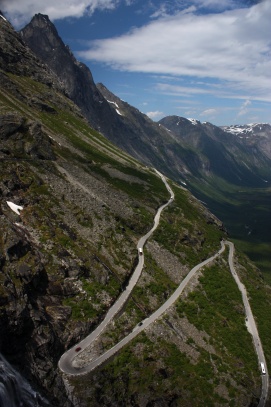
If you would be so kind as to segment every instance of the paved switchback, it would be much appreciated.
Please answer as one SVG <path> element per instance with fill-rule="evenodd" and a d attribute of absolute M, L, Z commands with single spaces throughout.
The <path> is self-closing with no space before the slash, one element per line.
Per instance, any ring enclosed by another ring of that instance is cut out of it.
<path fill-rule="evenodd" d="M 252 336 L 253 342 L 257 356 L 260 369 L 261 363 L 263 363 L 265 368 L 266 373 L 261 375 L 262 377 L 262 389 L 261 396 L 259 402 L 258 407 L 264 407 L 268 396 L 269 376 L 265 358 L 263 349 L 257 328 L 251 308 L 249 302 L 246 289 L 244 285 L 241 282 L 236 272 L 234 265 L 234 243 L 228 241 L 224 242 L 229 246 L 229 264 L 232 275 L 241 293 L 246 315 L 246 325 L 249 332 Z"/>
<path fill-rule="evenodd" d="M 170 297 L 166 300 L 164 304 L 151 315 L 135 327 L 132 332 L 110 349 L 103 354 L 93 359 L 86 365 L 82 367 L 76 367 L 73 363 L 77 355 L 89 346 L 96 340 L 116 314 L 120 311 L 128 299 L 141 274 L 144 264 L 144 252 L 138 254 L 138 264 L 126 288 L 115 303 L 109 310 L 101 324 L 89 335 L 62 355 L 59 361 L 59 367 L 62 372 L 71 375 L 82 375 L 92 371 L 104 363 L 139 334 L 155 321 L 173 305 L 193 276 L 203 267 L 211 262 L 216 258 L 222 254 L 225 249 L 225 245 L 229 245 L 229 255 L 228 259 L 230 270 L 242 295 L 246 316 L 246 322 L 247 328 L 252 337 L 259 364 L 264 363 L 266 373 L 262 375 L 262 390 L 259 402 L 258 407 L 264 407 L 268 396 L 269 377 L 265 358 L 262 346 L 255 321 L 250 306 L 245 286 L 241 282 L 235 270 L 233 257 L 234 253 L 234 243 L 227 241 L 221 241 L 221 248 L 216 254 L 193 267 Z M 163 175 L 156 171 L 165 184 L 170 194 L 170 200 L 159 208 L 154 219 L 154 224 L 151 230 L 139 240 L 137 246 L 138 250 L 143 248 L 147 240 L 158 226 L 162 210 L 174 200 L 174 194 Z M 82 348 L 79 352 L 75 352 L 78 347 Z"/>
<path fill-rule="evenodd" d="M 141 274 L 144 264 L 144 255 L 143 248 L 147 240 L 155 230 L 159 224 L 161 212 L 174 200 L 174 194 L 167 182 L 165 177 L 161 173 L 156 170 L 156 172 L 161 178 L 170 194 L 170 198 L 168 202 L 159 207 L 154 219 L 154 225 L 148 233 L 139 239 L 137 246 L 138 252 L 138 263 L 132 276 L 131 277 L 127 286 L 118 299 L 108 311 L 104 319 L 98 327 L 93 332 L 62 355 L 59 361 L 58 365 L 61 371 L 68 374 L 75 375 L 83 374 L 94 369 L 96 367 L 102 363 L 101 359 L 105 354 L 98 358 L 87 366 L 82 368 L 75 368 L 73 362 L 76 356 L 81 353 L 95 341 L 105 329 L 108 324 L 123 307 L 127 301 Z M 118 345 L 114 352 L 114 353 L 121 348 Z M 75 351 L 80 348 L 79 352 Z M 126 341 L 122 346 L 127 342 Z"/>

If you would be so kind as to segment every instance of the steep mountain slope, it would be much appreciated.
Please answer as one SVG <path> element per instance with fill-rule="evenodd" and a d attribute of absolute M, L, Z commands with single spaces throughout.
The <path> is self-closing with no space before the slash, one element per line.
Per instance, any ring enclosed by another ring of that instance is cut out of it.
<path fill-rule="evenodd" d="M 1 352 L 49 399 L 52 406 L 105 406 L 188 405 L 253 405 L 260 392 L 261 380 L 251 339 L 246 329 L 242 300 L 229 272 L 225 255 L 194 279 L 182 298 L 163 319 L 159 320 L 101 369 L 78 379 L 61 376 L 56 364 L 63 352 L 93 330 L 126 285 L 137 261 L 137 240 L 151 228 L 157 208 L 168 199 L 168 192 L 156 173 L 116 147 L 89 126 L 78 107 L 66 96 L 61 83 L 24 45 L 9 23 L 0 18 L 0 231 L 0 302 Z M 226 236 L 222 223 L 185 189 L 170 181 L 176 198 L 163 214 L 159 228 L 144 249 L 146 263 L 138 285 L 122 313 L 118 315 L 99 342 L 95 351 L 102 351 L 122 337 L 162 304 L 192 267 L 218 250 L 221 238 Z M 271 359 L 270 327 L 271 303 L 270 288 L 265 285 L 258 270 L 238 253 L 238 271 L 252 299 L 269 365 Z"/>
<path fill-rule="evenodd" d="M 259 126 L 259 132 L 248 138 L 237 137 L 210 123 L 202 123 L 195 120 L 172 116 L 163 119 L 158 123 L 150 123 L 150 119 L 115 96 L 102 85 L 96 85 L 107 99 L 115 103 L 115 107 L 137 128 L 137 136 L 133 141 L 133 150 L 130 143 L 122 142 L 121 147 L 144 162 L 151 162 L 160 170 L 182 185 L 186 186 L 200 199 L 221 219 L 232 236 L 239 245 L 266 273 L 266 278 L 270 281 L 270 271 L 271 261 L 270 257 L 271 237 L 269 225 L 270 211 L 270 189 L 271 175 L 270 171 L 271 163 L 269 153 L 271 145 L 270 134 L 270 125 Z M 112 141 L 118 145 L 119 140 L 115 137 Z M 260 128 L 265 129 L 264 133 Z"/>
<path fill-rule="evenodd" d="M 249 135 L 240 136 L 240 125 L 233 132 L 234 126 L 222 129 L 209 123 L 204 123 L 175 116 L 170 116 L 163 119 L 158 123 L 164 126 L 184 143 L 197 151 L 202 164 L 199 176 L 195 177 L 195 172 L 186 175 L 186 182 L 190 190 L 206 204 L 225 224 L 231 235 L 243 249 L 266 273 L 266 277 L 270 282 L 270 271 L 271 261 L 270 257 L 271 237 L 269 225 L 270 211 L 270 188 L 271 176 L 270 169 L 271 165 L 269 152 L 271 146 L 270 125 L 243 126 L 243 130 Z"/>
<path fill-rule="evenodd" d="M 268 226 L 270 211 L 268 203 L 270 196 L 269 190 L 271 157 L 270 126 L 258 125 L 259 134 L 248 139 L 234 136 L 233 127 L 227 131 L 211 124 L 174 116 L 167 117 L 156 123 L 140 112 L 114 95 L 102 84 L 94 85 L 90 72 L 84 65 L 77 61 L 59 37 L 53 25 L 47 17 L 39 14 L 35 16 L 27 27 L 21 31 L 22 36 L 31 48 L 60 78 L 72 100 L 79 106 L 90 123 L 116 145 L 149 166 L 154 166 L 179 183 L 183 183 L 221 219 L 231 234 L 266 273 L 270 268 L 270 256 L 271 238 Z"/>
<path fill-rule="evenodd" d="M 46 15 L 36 14 L 31 21 L 20 33 L 24 41 L 39 58 L 57 75 L 69 97 L 79 106 L 82 112 L 92 126 L 103 134 L 115 144 L 147 165 L 158 166 L 162 169 L 161 162 L 165 162 L 164 167 L 169 169 L 171 160 L 171 152 L 165 156 L 164 151 L 174 149 L 175 142 L 170 134 L 136 109 L 121 100 L 114 95 L 101 84 L 95 85 L 89 70 L 86 66 L 77 60 L 60 38 L 54 26 Z M 177 168 L 185 168 L 185 162 L 181 159 L 187 154 L 181 154 L 176 163 Z M 175 173 L 174 166 L 170 172 Z M 177 147 L 182 151 L 182 146 Z"/>
<path fill-rule="evenodd" d="M 270 179 L 270 160 L 261 146 L 253 136 L 251 141 L 236 136 L 210 123 L 202 123 L 196 120 L 183 118 L 176 116 L 168 116 L 158 122 L 176 135 L 181 142 L 197 151 L 205 165 L 202 169 L 202 175 L 212 176 L 212 175 L 220 177 L 227 181 L 236 185 L 256 187 L 265 186 L 263 177 Z"/>
<path fill-rule="evenodd" d="M 108 121 L 112 126 L 117 119 L 115 112 L 103 97 L 96 87 L 89 69 L 82 63 L 76 60 L 68 47 L 63 42 L 59 36 L 55 27 L 46 15 L 36 14 L 29 24 L 21 31 L 21 35 L 24 41 L 31 49 L 57 76 L 60 80 L 65 91 L 71 100 L 73 100 L 80 108 L 85 116 L 94 128 L 102 132 L 107 132 L 110 128 L 107 124 Z M 108 120 L 104 121 L 105 116 Z"/>
<path fill-rule="evenodd" d="M 152 165 L 169 174 L 182 174 L 189 171 L 188 165 L 190 161 L 197 161 L 197 155 L 193 153 L 190 149 L 186 150 L 183 146 L 177 143 L 174 136 L 165 129 L 154 122 L 150 118 L 116 96 L 111 92 L 102 84 L 97 84 L 97 87 L 103 95 L 122 116 L 123 126 L 122 131 L 117 131 L 115 135 L 105 135 L 114 143 L 132 155 L 148 165 Z M 179 152 L 174 157 L 174 150 Z"/>
<path fill-rule="evenodd" d="M 153 122 L 145 116 L 143 119 L 144 124 L 144 128 L 138 124 L 142 115 L 134 109 L 136 120 L 130 120 L 131 114 L 127 117 L 120 112 L 112 101 L 112 96 L 105 94 L 104 96 L 101 91 L 105 89 L 102 86 L 98 87 L 94 84 L 91 73 L 87 67 L 76 59 L 60 38 L 54 26 L 49 19 L 47 15 L 36 14 L 29 24 L 20 32 L 22 37 L 25 42 L 31 49 L 57 76 L 60 80 L 67 94 L 80 108 L 82 112 L 92 126 L 120 147 L 137 158 L 146 163 L 153 165 L 156 157 L 153 153 L 153 147 L 149 139 L 153 133 L 152 142 L 157 138 L 156 129 L 152 130 Z M 141 137 L 144 142 L 144 154 L 139 147 Z M 169 137 L 165 131 L 163 136 Z"/>
<path fill-rule="evenodd" d="M 267 156 L 271 159 L 271 125 L 267 123 L 252 123 L 254 124 L 243 125 L 221 126 L 222 129 L 227 132 L 235 135 L 245 143 L 249 145 L 256 145 L 258 149 L 260 149 Z"/>

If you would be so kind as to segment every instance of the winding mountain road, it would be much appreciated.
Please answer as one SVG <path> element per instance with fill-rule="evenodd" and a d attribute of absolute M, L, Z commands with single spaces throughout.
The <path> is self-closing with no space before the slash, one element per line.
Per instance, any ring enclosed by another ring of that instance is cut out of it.
<path fill-rule="evenodd" d="M 96 367 L 103 362 L 98 363 L 99 358 L 94 361 L 87 366 L 79 369 L 73 366 L 73 361 L 76 356 L 82 352 L 96 340 L 104 330 L 108 324 L 123 307 L 127 301 L 141 274 L 144 264 L 144 255 L 143 248 L 147 240 L 152 234 L 159 224 L 160 216 L 163 209 L 169 205 L 174 200 L 174 194 L 163 175 L 156 170 L 156 172 L 161 178 L 170 194 L 170 198 L 168 202 L 159 207 L 154 219 L 154 224 L 150 231 L 147 234 L 140 238 L 137 244 L 138 254 L 138 263 L 132 276 L 131 277 L 127 286 L 113 305 L 108 311 L 104 319 L 98 327 L 89 335 L 62 355 L 59 361 L 58 366 L 62 372 L 73 375 L 83 374 L 94 369 Z M 81 348 L 78 352 L 75 350 Z M 118 347 L 114 353 L 119 349 Z"/>
<path fill-rule="evenodd" d="M 268 395 L 269 377 L 265 358 L 262 346 L 255 321 L 250 306 L 245 286 L 241 282 L 235 270 L 233 257 L 234 255 L 234 246 L 232 242 L 228 241 L 221 241 L 221 248 L 216 254 L 205 260 L 192 268 L 171 296 L 166 300 L 164 304 L 151 315 L 135 327 L 132 332 L 110 349 L 101 355 L 89 361 L 87 365 L 79 368 L 74 362 L 77 355 L 82 352 L 96 340 L 116 314 L 121 310 L 128 299 L 140 276 L 144 265 L 144 255 L 143 248 L 147 240 L 152 234 L 159 224 L 161 212 L 174 200 L 174 194 L 163 175 L 156 171 L 163 181 L 170 194 L 170 198 L 168 202 L 160 207 L 155 215 L 153 228 L 147 234 L 140 238 L 137 245 L 138 253 L 138 264 L 126 288 L 107 313 L 104 319 L 98 327 L 89 335 L 62 355 L 59 361 L 58 366 L 63 373 L 71 375 L 82 375 L 92 371 L 103 364 L 123 347 L 155 321 L 175 303 L 190 280 L 199 270 L 219 256 L 225 249 L 225 245 L 229 245 L 229 255 L 228 260 L 231 273 L 241 293 L 246 315 L 246 326 L 252 337 L 259 364 L 264 363 L 266 373 L 262 375 L 262 390 L 259 402 L 258 407 L 264 407 L 267 400 Z M 78 352 L 75 349 L 81 348 Z"/>
<path fill-rule="evenodd" d="M 262 374 L 262 389 L 261 396 L 259 402 L 258 407 L 264 407 L 267 399 L 268 394 L 269 380 L 269 376 L 265 358 L 263 348 L 260 339 L 255 321 L 253 315 L 249 302 L 246 289 L 244 285 L 241 282 L 235 270 L 233 257 L 234 255 L 234 243 L 227 241 L 225 242 L 229 247 L 229 264 L 232 275 L 241 293 L 246 315 L 246 325 L 249 332 L 252 336 L 253 342 L 257 356 L 259 364 L 263 363 L 265 368 L 265 374 Z"/>

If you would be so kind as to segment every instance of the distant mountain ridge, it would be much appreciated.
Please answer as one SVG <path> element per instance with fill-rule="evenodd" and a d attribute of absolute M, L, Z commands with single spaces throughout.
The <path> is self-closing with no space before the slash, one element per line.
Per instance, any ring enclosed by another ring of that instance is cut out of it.
<path fill-rule="evenodd" d="M 268 123 L 250 123 L 252 124 L 237 125 L 225 126 L 221 126 L 222 129 L 227 132 L 234 134 L 240 135 L 244 134 L 257 135 L 265 137 L 265 136 L 270 135 L 271 131 L 271 125 Z"/>
<path fill-rule="evenodd" d="M 268 123 L 251 123 L 253 124 L 238 125 L 224 126 L 220 127 L 226 132 L 233 134 L 237 136 L 241 139 L 244 139 L 244 143 L 249 144 L 257 145 L 261 149 L 262 153 L 266 155 L 269 158 L 271 158 L 271 125 Z"/>
<path fill-rule="evenodd" d="M 207 174 L 211 173 L 236 184 L 259 186 L 261 185 L 261 177 L 268 177 L 270 165 L 270 158 L 267 153 L 268 149 L 266 147 L 271 144 L 271 125 L 265 125 L 264 137 L 255 132 L 253 138 L 248 139 L 246 138 L 238 137 L 230 131 L 226 131 L 222 128 L 214 125 L 208 122 L 202 122 L 192 119 L 187 119 L 177 116 L 168 116 L 158 122 L 173 134 L 178 137 L 178 141 L 188 148 L 195 148 L 205 166 L 202 167 L 203 173 Z M 263 126 L 258 125 L 257 129 Z"/>

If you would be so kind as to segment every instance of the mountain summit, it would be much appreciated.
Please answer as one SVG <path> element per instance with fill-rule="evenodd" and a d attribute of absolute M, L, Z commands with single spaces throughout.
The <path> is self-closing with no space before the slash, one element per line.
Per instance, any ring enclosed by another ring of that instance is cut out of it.
<path fill-rule="evenodd" d="M 55 27 L 47 15 L 40 14 L 36 14 L 28 25 L 20 31 L 22 37 L 24 41 L 29 47 L 57 76 L 60 80 L 69 98 L 75 102 L 80 108 L 83 114 L 94 128 L 102 133 L 108 130 L 104 120 L 105 116 L 110 123 L 114 122 L 115 112 L 102 96 L 95 84 L 91 73 L 88 67 L 84 64 L 76 60 L 68 46 L 64 44 Z"/>

